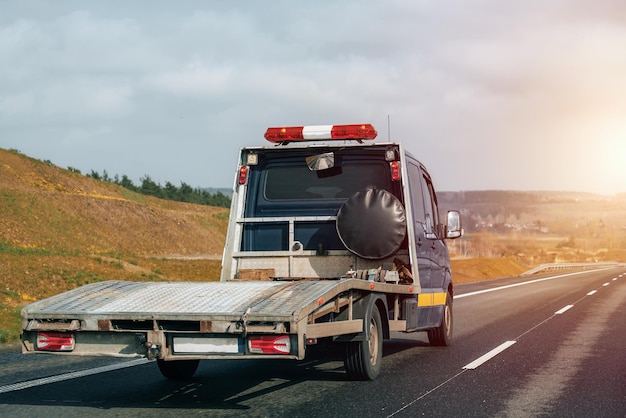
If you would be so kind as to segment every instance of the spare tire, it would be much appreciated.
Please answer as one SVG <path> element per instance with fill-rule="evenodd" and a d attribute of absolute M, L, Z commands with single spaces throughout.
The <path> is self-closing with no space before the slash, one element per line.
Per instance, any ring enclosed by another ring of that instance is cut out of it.
<path fill-rule="evenodd" d="M 406 236 L 406 215 L 402 203 L 391 193 L 385 190 L 370 188 L 358 192 L 346 200 L 337 213 L 336 226 L 338 235 L 345 247 L 358 256 L 368 259 L 382 259 L 395 253 L 400 247 Z"/>

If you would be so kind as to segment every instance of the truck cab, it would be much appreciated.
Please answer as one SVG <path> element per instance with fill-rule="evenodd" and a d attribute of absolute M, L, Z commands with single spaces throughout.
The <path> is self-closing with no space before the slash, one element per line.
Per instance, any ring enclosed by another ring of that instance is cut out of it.
<path fill-rule="evenodd" d="M 433 182 L 426 168 L 398 142 L 371 143 L 378 134 L 371 124 L 268 128 L 264 137 L 274 145 L 244 148 L 240 151 L 229 229 L 223 260 L 222 281 L 253 280 L 271 280 L 336 279 L 353 277 L 385 282 L 411 284 L 417 293 L 415 322 L 410 326 L 412 330 L 435 330 L 445 318 L 454 293 L 448 250 L 444 239 L 460 238 L 462 232 L 459 212 L 451 211 L 441 218 Z M 433 341 L 445 345 L 451 334 L 451 328 L 442 335 L 428 331 Z"/>

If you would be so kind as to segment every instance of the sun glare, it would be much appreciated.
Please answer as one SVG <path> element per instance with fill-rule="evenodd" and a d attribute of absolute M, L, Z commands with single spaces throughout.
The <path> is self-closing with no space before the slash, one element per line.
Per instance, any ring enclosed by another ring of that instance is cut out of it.
<path fill-rule="evenodd" d="M 622 124 L 621 126 L 615 126 L 603 135 L 597 138 L 593 145 L 597 150 L 597 160 L 591 169 L 599 169 L 597 179 L 605 184 L 599 185 L 599 190 L 604 190 L 610 193 L 621 193 L 626 192 L 626 125 Z"/>

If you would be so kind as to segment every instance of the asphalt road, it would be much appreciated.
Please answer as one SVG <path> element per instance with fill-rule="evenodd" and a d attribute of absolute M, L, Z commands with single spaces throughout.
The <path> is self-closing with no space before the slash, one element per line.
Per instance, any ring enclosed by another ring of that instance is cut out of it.
<path fill-rule="evenodd" d="M 0 416 L 11 417 L 119 417 L 203 416 L 376 417 L 456 416 L 523 417 L 625 417 L 626 411 L 626 269 L 615 269 L 537 277 L 515 278 L 457 286 L 454 304 L 455 338 L 452 347 L 429 347 L 424 333 L 396 334 L 384 344 L 383 372 L 375 382 L 347 381 L 340 358 L 314 359 L 301 363 L 278 361 L 203 361 L 193 379 L 181 383 L 163 379 L 154 363 L 45 355 L 26 356 L 11 351 L 0 354 Z"/>

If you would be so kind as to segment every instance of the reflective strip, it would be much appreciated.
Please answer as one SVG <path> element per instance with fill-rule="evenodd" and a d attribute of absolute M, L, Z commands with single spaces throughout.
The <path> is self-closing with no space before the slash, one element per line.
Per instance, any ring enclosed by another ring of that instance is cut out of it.
<path fill-rule="evenodd" d="M 447 296 L 447 292 L 441 292 L 437 293 L 433 293 L 433 305 L 436 306 L 440 305 L 444 305 L 446 304 Z"/>
<path fill-rule="evenodd" d="M 447 292 L 438 292 L 436 293 L 422 293 L 418 295 L 418 307 L 441 306 L 446 304 Z"/>

